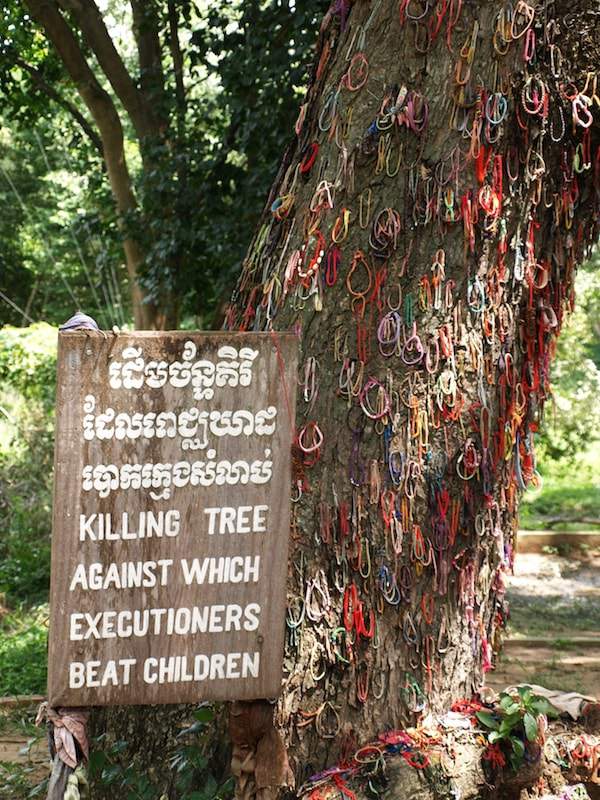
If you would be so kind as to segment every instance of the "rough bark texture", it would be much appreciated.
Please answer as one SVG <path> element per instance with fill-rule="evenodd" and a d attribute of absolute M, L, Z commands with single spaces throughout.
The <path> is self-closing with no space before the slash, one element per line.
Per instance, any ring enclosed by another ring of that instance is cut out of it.
<path fill-rule="evenodd" d="M 159 16 L 155 0 L 131 0 L 131 5 L 133 17 L 133 31 L 137 44 L 140 75 L 140 86 L 149 102 L 153 104 L 158 123 L 166 129 L 167 121 L 160 115 L 165 113 L 165 78 L 163 70 L 162 54 L 159 33 Z"/>
<path fill-rule="evenodd" d="M 386 729 L 399 727 L 423 708 L 438 712 L 479 688 L 506 618 L 503 575 L 510 569 L 519 493 L 534 476 L 533 438 L 547 394 L 554 341 L 573 298 L 574 271 L 597 236 L 598 184 L 598 101 L 589 71 L 597 67 L 600 47 L 597 2 L 517 4 L 512 19 L 504 3 L 337 0 L 323 21 L 314 71 L 293 141 L 284 158 L 226 318 L 230 329 L 298 330 L 302 351 L 299 393 L 285 682 L 274 720 L 284 735 L 297 783 Z M 245 781 L 246 797 L 263 790 Z"/>

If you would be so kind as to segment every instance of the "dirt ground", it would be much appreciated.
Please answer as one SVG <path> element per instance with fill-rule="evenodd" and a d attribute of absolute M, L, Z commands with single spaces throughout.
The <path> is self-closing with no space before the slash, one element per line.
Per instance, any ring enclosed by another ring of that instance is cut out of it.
<path fill-rule="evenodd" d="M 495 671 L 488 675 L 487 683 L 498 690 L 512 683 L 529 682 L 567 691 L 576 691 L 600 698 L 600 551 L 570 552 L 568 558 L 555 553 L 545 554 L 521 554 L 517 556 L 514 575 L 508 579 L 508 593 L 511 609 L 511 620 L 507 640 Z"/>
<path fill-rule="evenodd" d="M 16 730 L 15 732 L 0 734 L 0 765 L 4 762 L 32 766 L 32 778 L 37 777 L 39 781 L 48 775 L 48 766 L 49 762 L 47 740 L 43 737 L 34 741 Z"/>

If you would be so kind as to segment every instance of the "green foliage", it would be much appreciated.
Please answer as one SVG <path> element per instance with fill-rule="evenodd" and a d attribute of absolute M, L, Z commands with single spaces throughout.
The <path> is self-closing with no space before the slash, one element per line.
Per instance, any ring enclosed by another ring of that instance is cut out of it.
<path fill-rule="evenodd" d="M 19 751 L 25 758 L 19 763 L 0 760 L 0 799 L 5 800 L 26 800 L 30 798 L 42 798 L 46 796 L 48 780 L 42 778 L 46 770 L 38 757 L 47 750 L 45 729 L 34 725 L 37 709 L 36 704 L 0 710 L 0 734 L 3 738 L 20 740 L 27 742 Z"/>
<path fill-rule="evenodd" d="M 209 746 L 215 713 L 210 705 L 202 704 L 194 714 L 194 721 L 178 734 L 179 744 L 169 758 L 176 794 L 179 800 L 225 800 L 233 795 L 233 782 L 231 778 L 223 782 L 213 772 Z M 94 781 L 100 790 L 113 789 L 125 800 L 160 800 L 167 787 L 157 784 L 146 771 L 140 770 L 128 754 L 128 742 L 119 741 L 106 745 L 106 736 L 102 735 L 93 742 L 89 765 L 90 780 Z"/>
<path fill-rule="evenodd" d="M 291 139 L 306 80 L 306 72 L 312 58 L 318 24 L 330 3 L 326 0 L 310 3 L 275 0 L 237 0 L 226 2 L 205 3 L 193 28 L 189 53 L 193 69 L 215 82 L 215 91 L 209 109 L 216 124 L 212 131 L 206 131 L 201 158 L 195 157 L 191 173 L 201 184 L 195 196 L 196 249 L 193 270 L 212 276 L 214 298 L 218 300 L 231 285 L 252 235 L 285 147 Z M 192 305 L 201 303 L 205 286 L 198 285 L 198 274 L 189 277 L 193 287 Z M 200 114 L 205 118 L 207 108 L 199 107 Z M 202 127 L 202 119 L 198 118 L 196 128 Z"/>
<path fill-rule="evenodd" d="M 25 325 L 29 319 L 47 319 L 62 323 L 81 305 L 103 325 L 121 324 L 120 310 L 113 307 L 114 296 L 127 291 L 123 281 L 113 290 L 113 278 L 120 270 L 120 248 L 113 226 L 110 196 L 102 178 L 98 159 L 90 160 L 62 114 L 47 120 L 41 114 L 36 121 L 27 124 L 18 122 L 4 108 L 0 118 L 0 225 L 0 289 L 5 297 L 0 299 L 0 322 Z M 105 217 L 102 227 L 96 224 L 100 213 Z M 100 256 L 110 253 L 111 264 Z M 89 178 L 79 177 L 85 170 L 89 171 Z M 100 185 L 93 179 L 98 171 Z M 22 312 L 10 305 L 10 299 Z"/>
<path fill-rule="evenodd" d="M 580 452 L 589 448 L 600 436 L 600 330 L 598 323 L 600 312 L 600 257 L 597 257 L 580 269 L 576 279 L 577 304 L 575 310 L 565 324 L 558 342 L 556 357 L 552 370 L 554 402 L 549 405 L 539 445 L 541 460 L 549 463 L 559 461 L 572 466 L 577 460 Z"/>
<path fill-rule="evenodd" d="M 598 322 L 600 315 L 600 264 L 598 256 L 580 269 L 576 281 L 577 300 L 575 310 L 565 324 L 558 343 L 556 358 L 552 368 L 553 399 L 548 401 L 540 435 L 536 441 L 536 458 L 542 481 L 542 488 L 531 488 L 525 493 L 520 511 L 520 526 L 529 529 L 543 529 L 548 526 L 548 520 L 555 520 L 563 530 L 571 528 L 590 529 L 593 520 L 600 522 L 600 444 L 600 329 Z"/>
<path fill-rule="evenodd" d="M 53 456 L 53 429 L 56 350 L 56 330 L 42 324 L 28 329 L 3 328 L 0 332 L 0 594 L 4 594 L 9 603 L 42 601 L 47 598 L 49 579 L 51 514 L 51 491 Z"/>
<path fill-rule="evenodd" d="M 224 294 L 229 292 L 285 147 L 292 135 L 308 67 L 312 59 L 318 24 L 330 0 L 302 3 L 285 0 L 213 0 L 206 2 L 176 1 L 186 97 L 184 107 L 178 104 L 169 40 L 168 4 L 163 0 L 152 5 L 157 9 L 165 75 L 165 89 L 155 106 L 167 123 L 163 140 L 139 142 L 126 115 L 122 114 L 125 148 L 139 206 L 125 220 L 127 231 L 141 243 L 145 253 L 144 282 L 147 292 L 161 304 L 173 293 L 181 319 L 197 326 L 211 320 Z M 63 100 L 82 111 L 83 106 L 52 46 L 15 0 L 0 11 L 0 95 L 5 136 L 0 145 L 0 201 L 2 207 L 11 209 L 5 224 L 0 216 L 0 229 L 5 267 L 1 272 L 0 289 L 33 317 L 60 323 L 79 305 L 106 327 L 124 322 L 120 298 L 127 290 L 115 210 L 99 154 L 68 111 L 44 95 L 43 82 L 59 92 Z M 136 84 L 140 80 L 128 2 L 112 2 L 105 16 L 111 35 L 119 28 L 119 48 Z M 4 301 L 0 303 L 0 321 L 20 322 L 21 316 Z M 88 59 L 103 85 L 107 84 L 94 59 Z"/>
<path fill-rule="evenodd" d="M 36 797 L 40 798 L 44 797 L 47 786 L 47 781 L 40 785 L 32 789 L 31 784 L 32 779 L 31 774 L 35 771 L 35 767 L 27 764 L 21 764 L 10 762 L 0 762 L 0 798 L 5 798 L 8 800 L 25 800 Z"/>
<path fill-rule="evenodd" d="M 502 692 L 498 707 L 492 712 L 481 710 L 476 713 L 477 720 L 488 730 L 487 737 L 490 745 L 499 745 L 515 772 L 519 769 L 525 758 L 527 743 L 535 743 L 539 741 L 539 718 L 558 715 L 556 711 L 546 698 L 534 694 L 529 686 L 519 686 L 514 693 Z"/>
<path fill-rule="evenodd" d="M 4 386 L 10 385 L 25 398 L 41 401 L 45 410 L 49 411 L 53 406 L 55 398 L 56 349 L 57 330 L 46 323 L 40 323 L 26 328 L 17 328 L 6 326 L 0 329 L 0 380 Z"/>
<path fill-rule="evenodd" d="M 546 461 L 541 465 L 545 473 L 541 489 L 532 489 L 525 494 L 520 510 L 520 527 L 529 530 L 543 530 L 548 528 L 548 521 L 559 520 L 553 527 L 557 530 L 592 530 L 595 524 L 600 526 L 600 485 L 598 479 L 600 464 L 595 467 L 590 462 L 592 453 L 579 453 L 579 462 L 575 464 L 560 462 L 553 463 Z M 594 457 L 593 462 L 599 461 Z"/>
<path fill-rule="evenodd" d="M 0 671 L 0 696 L 11 695 L 21 695 L 45 693 L 47 676 L 46 665 L 48 605 L 43 605 L 27 611 L 21 609 L 3 617 L 0 623 L 0 663 L 3 667 Z"/>
<path fill-rule="evenodd" d="M 112 201 L 99 154 L 69 113 L 48 96 L 43 87 L 48 86 L 67 103 L 77 104 L 77 94 L 66 78 L 60 59 L 17 0 L 6 0 L 0 9 L 0 96 L 3 102 L 0 117 L 0 225 L 0 290 L 33 320 L 45 319 L 57 323 L 63 322 L 80 306 L 105 324 L 115 323 L 113 297 L 116 291 L 126 291 Z M 0 299 L 0 323 L 26 324 L 27 318 L 4 299 Z M 107 267 L 105 253 L 110 253 L 111 271 Z M 117 290 L 112 289 L 113 277 L 118 282 Z M 97 223 L 100 218 L 103 222 L 99 231 Z"/>

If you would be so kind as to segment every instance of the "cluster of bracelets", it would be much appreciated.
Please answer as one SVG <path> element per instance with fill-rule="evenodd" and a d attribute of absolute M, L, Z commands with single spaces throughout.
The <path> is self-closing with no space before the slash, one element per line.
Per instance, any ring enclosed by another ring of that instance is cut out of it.
<path fill-rule="evenodd" d="M 600 106 L 595 73 L 567 73 L 562 22 L 533 3 L 495 3 L 483 10 L 458 0 L 374 0 L 370 3 L 334 2 L 322 26 L 311 84 L 296 125 L 297 143 L 280 172 L 226 316 L 226 327 L 239 330 L 297 330 L 302 342 L 303 363 L 299 376 L 286 663 L 288 687 L 302 686 L 302 702 L 289 699 L 279 712 L 282 723 L 295 715 L 299 736 L 330 736 L 336 731 L 338 707 L 349 702 L 359 719 L 370 698 L 388 703 L 390 717 L 420 713 L 443 686 L 451 697 L 468 688 L 444 666 L 453 648 L 462 648 L 483 671 L 492 668 L 497 635 L 505 623 L 504 573 L 513 565 L 512 541 L 519 495 L 537 477 L 533 441 L 550 388 L 550 361 L 566 311 L 573 305 L 573 275 L 597 236 L 600 189 L 600 146 L 592 124 Z"/>

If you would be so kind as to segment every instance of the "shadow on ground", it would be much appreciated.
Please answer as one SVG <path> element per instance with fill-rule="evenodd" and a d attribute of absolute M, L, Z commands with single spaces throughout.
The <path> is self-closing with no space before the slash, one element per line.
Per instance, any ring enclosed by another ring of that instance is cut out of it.
<path fill-rule="evenodd" d="M 568 557 L 553 552 L 538 554 L 533 553 L 519 554 L 516 560 L 515 573 L 508 580 L 508 594 L 511 610 L 510 624 L 507 637 L 495 671 L 487 675 L 487 683 L 497 690 L 514 683 L 530 682 L 565 691 L 576 691 L 598 697 L 600 693 L 600 550 L 571 552 Z"/>

